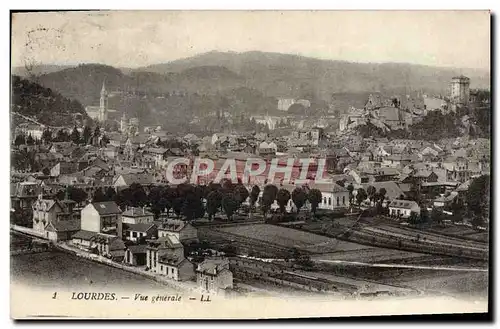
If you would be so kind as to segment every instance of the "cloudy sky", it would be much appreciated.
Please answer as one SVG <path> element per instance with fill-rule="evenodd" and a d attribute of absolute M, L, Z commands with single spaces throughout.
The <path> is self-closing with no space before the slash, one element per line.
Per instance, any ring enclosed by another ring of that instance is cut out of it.
<path fill-rule="evenodd" d="M 136 67 L 184 58 L 212 50 L 240 52 L 254 50 L 297 54 L 325 59 L 342 60 L 357 62 L 404 62 L 428 65 L 452 67 L 490 69 L 490 12 L 481 11 L 416 11 L 359 11 L 355 12 L 343 11 L 266 11 L 243 12 L 231 11 L 160 11 L 126 12 L 111 12 L 27 13 L 14 14 L 12 21 L 12 66 L 23 66 L 27 63 L 61 64 L 98 63 L 124 67 Z"/>

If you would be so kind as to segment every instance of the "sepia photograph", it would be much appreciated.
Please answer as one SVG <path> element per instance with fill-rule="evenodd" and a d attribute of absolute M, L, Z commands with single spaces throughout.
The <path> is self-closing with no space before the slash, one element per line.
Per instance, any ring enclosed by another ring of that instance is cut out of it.
<path fill-rule="evenodd" d="M 97 10 L 89 11 L 10 11 L 10 313 L 12 319 L 257 319 L 330 318 L 454 314 L 488 315 L 490 311 L 490 241 L 492 138 L 491 70 L 491 12 L 487 10 L 382 11 L 300 10 L 227 10 Z"/>

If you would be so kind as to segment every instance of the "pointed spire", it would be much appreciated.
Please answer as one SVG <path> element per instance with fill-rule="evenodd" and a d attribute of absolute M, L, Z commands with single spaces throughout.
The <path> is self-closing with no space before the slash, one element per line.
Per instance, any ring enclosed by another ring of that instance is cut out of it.
<path fill-rule="evenodd" d="M 101 94 L 105 94 L 106 93 L 106 89 L 105 84 L 106 78 L 104 78 L 101 91 Z"/>

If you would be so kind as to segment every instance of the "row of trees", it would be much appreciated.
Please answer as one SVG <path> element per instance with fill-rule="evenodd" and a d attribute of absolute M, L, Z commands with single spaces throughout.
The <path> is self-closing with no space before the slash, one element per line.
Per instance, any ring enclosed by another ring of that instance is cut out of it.
<path fill-rule="evenodd" d="M 175 187 L 165 186 L 155 186 L 148 191 L 142 185 L 135 183 L 117 193 L 113 188 L 98 189 L 93 196 L 93 201 L 97 202 L 104 201 L 115 201 L 122 209 L 128 206 L 135 207 L 149 206 L 156 217 L 165 211 L 169 215 L 172 210 L 178 217 L 183 216 L 188 220 L 204 217 L 205 213 L 211 221 L 219 211 L 223 211 L 230 221 L 248 198 L 250 213 L 254 213 L 261 190 L 256 184 L 250 191 L 239 181 L 236 185 L 229 180 L 224 180 L 220 183 L 211 183 L 206 185 L 180 184 Z M 298 213 L 308 200 L 314 214 L 322 198 L 321 192 L 316 189 L 307 190 L 301 187 L 297 187 L 291 193 L 287 190 L 270 184 L 265 186 L 262 192 L 262 198 L 260 202 L 260 208 L 264 216 L 268 214 L 274 201 L 278 203 L 281 213 L 285 213 L 287 203 L 292 199 Z"/>
<path fill-rule="evenodd" d="M 41 137 L 41 140 L 36 139 L 30 134 L 26 136 L 22 134 L 16 136 L 14 140 L 14 145 L 18 146 L 23 145 L 33 145 L 38 144 L 42 142 L 46 144 L 53 142 L 68 142 L 70 141 L 78 145 L 83 144 L 91 144 L 93 139 L 99 138 L 101 135 L 100 127 L 96 126 L 93 130 L 88 126 L 84 126 L 82 133 L 79 132 L 76 125 L 70 133 L 63 129 L 58 130 L 55 137 L 49 129 L 44 130 Z M 105 144 L 109 143 L 109 139 L 106 135 L 102 135 L 101 142 Z"/>

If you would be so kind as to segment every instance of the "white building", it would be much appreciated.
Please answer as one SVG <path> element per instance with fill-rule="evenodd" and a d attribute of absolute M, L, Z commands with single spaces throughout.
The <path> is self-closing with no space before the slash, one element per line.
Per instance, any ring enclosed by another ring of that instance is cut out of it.
<path fill-rule="evenodd" d="M 81 210 L 81 230 L 99 233 L 116 234 L 117 226 L 121 219 L 120 219 L 122 211 L 114 201 L 108 201 L 104 202 L 94 202 L 90 203 Z"/>
<path fill-rule="evenodd" d="M 174 237 L 183 243 L 186 243 L 198 241 L 197 229 L 190 224 L 185 222 L 181 220 L 167 219 L 162 225 L 158 227 L 158 237 L 174 236 Z"/>
<path fill-rule="evenodd" d="M 389 215 L 404 218 L 409 218 L 411 214 L 411 212 L 415 212 L 418 216 L 420 213 L 420 208 L 416 202 L 415 201 L 405 200 L 400 200 L 396 199 L 398 200 L 393 200 L 389 205 Z"/>

